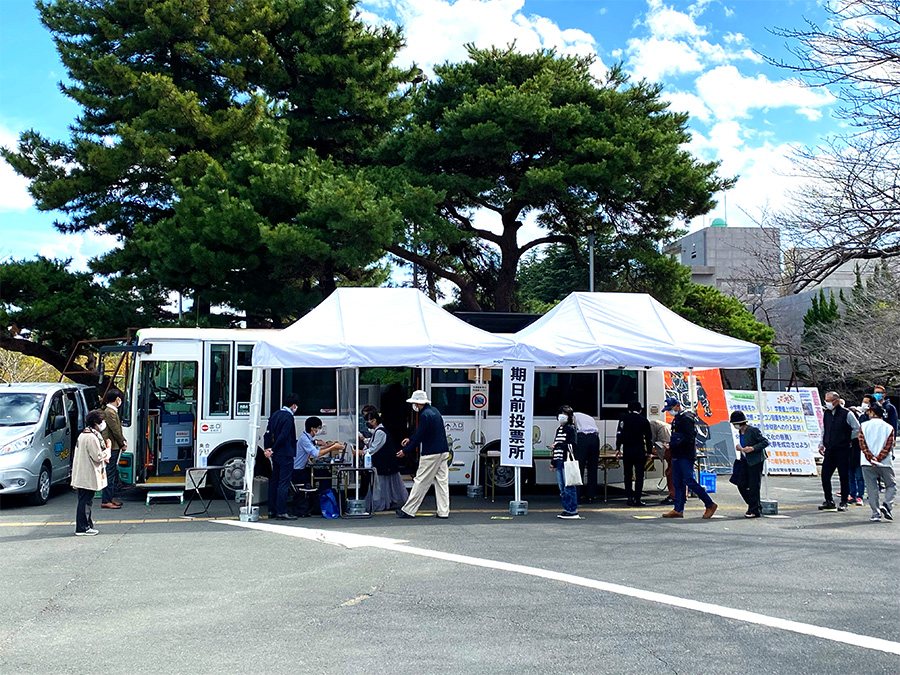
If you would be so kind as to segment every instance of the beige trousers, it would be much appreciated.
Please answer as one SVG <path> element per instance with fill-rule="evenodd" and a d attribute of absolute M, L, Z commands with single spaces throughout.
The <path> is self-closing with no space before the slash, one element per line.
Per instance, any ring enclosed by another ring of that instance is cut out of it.
<path fill-rule="evenodd" d="M 450 508 L 449 491 L 449 478 L 448 461 L 450 457 L 450 452 L 438 454 L 424 455 L 420 456 L 419 465 L 409 497 L 402 510 L 413 517 L 417 512 L 430 487 L 434 482 L 437 508 L 437 515 L 441 517 L 448 516 Z"/>

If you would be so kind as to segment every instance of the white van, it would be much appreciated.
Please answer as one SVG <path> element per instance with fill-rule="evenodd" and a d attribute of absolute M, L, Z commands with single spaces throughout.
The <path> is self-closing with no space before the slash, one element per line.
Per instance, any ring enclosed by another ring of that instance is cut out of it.
<path fill-rule="evenodd" d="M 73 455 L 77 436 L 84 427 L 84 420 L 87 412 L 100 406 L 96 388 L 84 385 L 60 383 L 14 383 L 0 386 L 0 496 L 11 494 L 30 494 L 32 504 L 43 505 L 48 501 L 51 485 L 65 482 L 70 478 Z"/>

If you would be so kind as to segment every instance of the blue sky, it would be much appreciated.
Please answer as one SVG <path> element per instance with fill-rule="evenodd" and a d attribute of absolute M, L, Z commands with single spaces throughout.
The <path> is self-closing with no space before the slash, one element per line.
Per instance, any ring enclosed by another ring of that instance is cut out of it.
<path fill-rule="evenodd" d="M 620 61 L 631 76 L 661 82 L 673 107 L 691 113 L 692 150 L 698 158 L 723 160 L 723 174 L 741 176 L 738 184 L 709 216 L 688 225 L 694 230 L 715 217 L 726 215 L 730 225 L 750 225 L 761 208 L 777 208 L 786 202 L 786 191 L 800 186 L 790 176 L 790 149 L 799 145 L 815 145 L 841 129 L 832 115 L 836 102 L 828 91 L 805 89 L 786 72 L 767 65 L 760 55 L 788 58 L 782 39 L 768 32 L 774 27 L 801 28 L 805 18 L 824 24 L 821 1 L 752 0 L 366 0 L 361 6 L 365 20 L 398 22 L 405 27 L 407 47 L 401 55 L 403 62 L 414 61 L 427 71 L 435 64 L 465 58 L 464 43 L 504 45 L 514 40 L 522 51 L 553 47 L 563 53 L 596 54 L 598 77 L 611 65 Z M 78 115 L 78 108 L 60 93 L 57 84 L 66 74 L 30 0 L 0 0 L 0 145 L 13 145 L 20 131 L 33 127 L 52 139 L 68 138 L 67 126 Z M 25 189 L 26 183 L 2 163 L 0 167 L 0 259 L 19 259 L 42 255 L 74 258 L 73 266 L 83 268 L 89 258 L 116 245 L 111 238 L 95 234 L 61 235 L 51 225 L 57 214 L 36 212 Z"/>

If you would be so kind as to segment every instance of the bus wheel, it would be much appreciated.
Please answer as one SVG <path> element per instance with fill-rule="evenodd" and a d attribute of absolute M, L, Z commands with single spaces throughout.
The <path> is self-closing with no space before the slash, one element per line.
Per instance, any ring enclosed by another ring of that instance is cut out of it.
<path fill-rule="evenodd" d="M 492 482 L 494 485 L 494 489 L 502 493 L 510 491 L 514 488 L 515 480 L 515 467 L 496 465 L 488 472 L 486 477 L 488 482 L 488 487 Z"/>
<path fill-rule="evenodd" d="M 243 489 L 244 479 L 246 468 L 246 452 L 241 447 L 223 451 L 216 460 L 215 464 L 225 467 L 221 472 L 220 487 L 227 500 L 233 500 L 238 492 Z"/>

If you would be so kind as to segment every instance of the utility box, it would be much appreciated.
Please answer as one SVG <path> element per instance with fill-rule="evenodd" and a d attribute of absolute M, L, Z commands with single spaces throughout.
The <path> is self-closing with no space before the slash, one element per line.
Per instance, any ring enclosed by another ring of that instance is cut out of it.
<path fill-rule="evenodd" d="M 183 475 L 186 469 L 193 465 L 194 429 L 194 416 L 190 413 L 164 413 L 160 415 L 161 435 L 161 444 L 159 458 L 159 475 L 169 475 L 178 474 Z"/>

